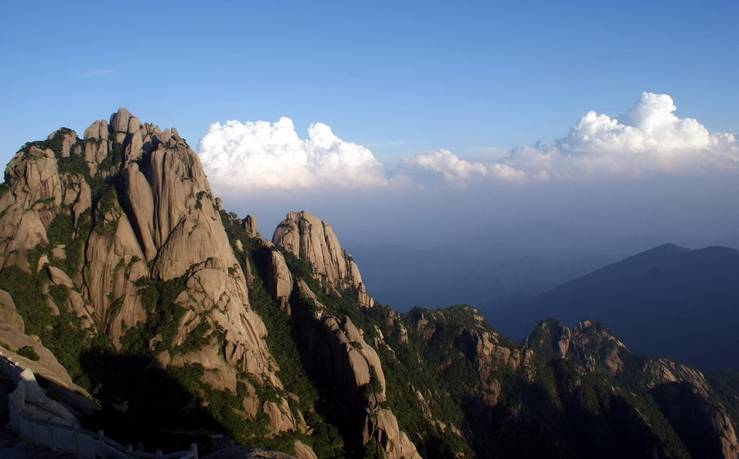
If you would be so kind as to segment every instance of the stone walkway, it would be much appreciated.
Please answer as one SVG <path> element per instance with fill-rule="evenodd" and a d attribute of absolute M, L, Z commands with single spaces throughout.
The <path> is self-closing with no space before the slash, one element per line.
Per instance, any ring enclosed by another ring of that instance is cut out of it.
<path fill-rule="evenodd" d="M 13 386 L 11 382 L 0 378 L 0 458 L 5 459 L 73 459 L 74 455 L 60 454 L 48 449 L 34 446 L 20 440 L 7 426 L 7 393 L 12 390 Z"/>

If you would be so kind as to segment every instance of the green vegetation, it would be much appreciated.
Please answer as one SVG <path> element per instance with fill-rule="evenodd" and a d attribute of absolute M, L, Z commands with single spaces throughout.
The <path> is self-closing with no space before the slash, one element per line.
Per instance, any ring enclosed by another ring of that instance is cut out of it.
<path fill-rule="evenodd" d="M 210 324 L 203 319 L 201 319 L 197 326 L 187 335 L 182 345 L 173 349 L 173 353 L 180 353 L 185 354 L 191 352 L 196 351 L 202 347 L 206 340 L 206 336 L 211 330 Z"/>
<path fill-rule="evenodd" d="M 47 236 L 49 241 L 49 245 L 53 247 L 59 244 L 67 244 L 72 238 L 74 234 L 74 227 L 71 215 L 64 213 L 59 213 L 49 225 L 47 229 Z"/>
<path fill-rule="evenodd" d="M 163 282 L 147 278 L 142 278 L 135 282 L 141 293 L 144 307 L 148 314 L 147 320 L 128 330 L 121 340 L 122 349 L 125 353 L 133 355 L 149 355 L 149 341 L 158 334 L 161 338 L 155 347 L 156 351 L 171 350 L 179 322 L 185 312 L 184 308 L 175 302 L 176 298 L 186 287 L 187 274 L 180 277 Z M 193 342 L 187 345 L 193 348 L 200 343 Z"/>
<path fill-rule="evenodd" d="M 72 278 L 79 272 L 83 258 L 84 242 L 89 232 L 89 211 L 80 216 L 78 223 L 76 227 L 73 224 L 71 215 L 65 212 L 59 213 L 52 221 L 47 229 L 47 235 L 49 242 L 47 253 L 50 259 L 54 259 L 54 265 L 60 267 Z M 53 258 L 52 251 L 55 247 L 63 244 L 65 255 L 64 259 L 58 260 Z"/>
<path fill-rule="evenodd" d="M 54 132 L 54 135 L 49 139 L 39 141 L 27 142 L 21 149 L 26 154 L 31 147 L 36 147 L 42 149 L 49 149 L 53 151 L 57 157 L 60 157 L 62 152 L 63 140 L 66 135 L 75 132 L 70 129 L 65 127 L 62 127 Z"/>
<path fill-rule="evenodd" d="M 49 287 L 49 294 L 52 299 L 56 305 L 60 307 L 65 306 L 69 298 L 69 295 L 66 287 L 62 285 L 53 285 Z"/>
<path fill-rule="evenodd" d="M 242 397 L 230 393 L 225 391 L 211 391 L 208 395 L 208 410 L 216 421 L 225 428 L 228 434 L 236 441 L 241 444 L 248 444 L 266 436 L 267 432 L 267 424 L 266 417 L 262 410 L 258 410 L 256 418 L 247 422 L 238 414 L 242 409 Z"/>
<path fill-rule="evenodd" d="M 80 329 L 78 318 L 74 315 L 66 304 L 56 304 L 59 308 L 59 315 L 53 315 L 47 306 L 44 297 L 41 292 L 43 284 L 48 284 L 48 278 L 42 273 L 26 273 L 15 266 L 3 269 L 0 273 L 0 288 L 9 292 L 13 298 L 19 313 L 24 319 L 27 334 L 40 336 L 44 345 L 50 349 L 74 379 L 79 381 L 84 375 L 80 366 L 80 356 L 85 349 L 92 345 L 93 339 Z M 66 292 L 56 287 L 51 287 L 50 292 L 51 298 L 60 299 L 66 296 Z"/>
<path fill-rule="evenodd" d="M 41 358 L 40 357 L 34 349 L 33 347 L 29 346 L 23 346 L 16 351 L 18 355 L 25 357 L 31 360 L 37 361 Z"/>
<path fill-rule="evenodd" d="M 74 175 L 78 175 L 83 177 L 89 181 L 91 181 L 91 177 L 89 172 L 89 168 L 82 155 L 71 154 L 67 157 L 61 157 L 57 158 L 58 169 L 60 173 Z"/>
<path fill-rule="evenodd" d="M 98 167 L 99 173 L 103 173 L 109 175 L 113 175 L 117 173 L 123 161 L 123 146 L 117 142 L 113 141 L 109 152 L 101 162 Z"/>
<path fill-rule="evenodd" d="M 51 323 L 53 318 L 50 310 L 46 307 L 41 290 L 41 281 L 40 276 L 34 273 L 27 273 L 15 266 L 4 268 L 0 273 L 0 289 L 5 290 L 10 294 L 14 301 L 17 309 L 26 324 L 26 330 L 28 334 L 42 335 L 47 325 Z"/>
<path fill-rule="evenodd" d="M 105 183 L 97 194 L 94 209 L 94 224 L 93 228 L 99 235 L 113 235 L 116 229 L 118 222 L 117 216 L 123 213 L 118 202 L 118 197 L 114 186 L 109 183 Z M 109 214 L 111 218 L 106 218 Z"/>

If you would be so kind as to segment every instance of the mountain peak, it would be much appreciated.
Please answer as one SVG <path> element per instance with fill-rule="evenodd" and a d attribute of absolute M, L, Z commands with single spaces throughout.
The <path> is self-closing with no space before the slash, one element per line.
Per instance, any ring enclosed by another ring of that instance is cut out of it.
<path fill-rule="evenodd" d="M 354 289 L 361 304 L 366 307 L 374 306 L 374 301 L 367 293 L 358 267 L 350 255 L 341 246 L 330 224 L 322 220 L 318 217 L 306 211 L 291 211 L 281 223 L 276 228 L 272 238 L 272 242 L 294 256 L 308 263 L 311 267 L 315 278 L 324 283 L 325 288 L 332 289 L 339 292 L 348 289 Z"/>

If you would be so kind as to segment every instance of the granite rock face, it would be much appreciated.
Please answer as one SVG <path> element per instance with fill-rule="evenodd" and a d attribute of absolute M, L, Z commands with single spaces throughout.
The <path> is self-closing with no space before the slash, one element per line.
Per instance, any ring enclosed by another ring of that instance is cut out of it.
<path fill-rule="evenodd" d="M 304 280 L 298 280 L 297 288 L 299 300 L 292 310 L 292 319 L 303 324 L 298 338 L 309 372 L 316 380 L 318 387 L 327 392 L 341 407 L 342 424 L 345 437 L 354 444 L 365 446 L 371 441 L 389 458 L 420 458 L 415 446 L 398 426 L 397 419 L 392 411 L 380 407 L 387 400 L 386 391 L 387 384 L 381 361 L 376 350 L 365 341 L 363 331 L 355 325 L 348 316 L 339 317 L 322 304 Z"/>
<path fill-rule="evenodd" d="M 84 334 L 105 336 L 117 350 L 123 349 L 127 334 L 155 320 L 157 306 L 149 303 L 151 287 L 175 282 L 183 286 L 174 299 L 174 306 L 185 312 L 177 316 L 171 341 L 165 343 L 162 336 L 152 338 L 149 351 L 164 366 L 202 365 L 205 377 L 215 389 L 235 392 L 240 381 L 282 390 L 277 366 L 266 344 L 267 328 L 251 307 L 246 279 L 225 232 L 215 200 L 198 157 L 176 131 L 142 123 L 125 109 L 120 109 L 108 120 L 95 121 L 85 130 L 83 140 L 68 128 L 53 132 L 46 141 L 29 144 L 15 155 L 6 168 L 6 188 L 0 196 L 0 270 L 17 270 L 33 275 L 43 269 L 47 276 L 44 302 L 53 316 L 68 310 L 81 322 Z M 294 414 L 284 407 L 268 419 L 282 430 L 295 429 Z M 197 329 L 199 339 L 195 346 L 188 344 L 187 351 L 177 351 Z M 51 288 L 64 289 L 65 301 L 51 294 Z"/>
<path fill-rule="evenodd" d="M 355 289 L 360 305 L 371 308 L 374 304 L 374 300 L 367 293 L 358 267 L 349 254 L 341 247 L 338 239 L 330 225 L 317 217 L 305 211 L 295 212 L 288 212 L 286 218 L 277 226 L 272 239 L 273 243 L 298 258 L 305 261 L 311 266 L 315 278 L 321 282 L 328 289 L 332 289 L 339 292 L 349 289 Z"/>
<path fill-rule="evenodd" d="M 11 296 L 5 290 L 0 290 L 0 323 L 6 326 L 10 329 L 15 330 L 21 333 L 25 333 L 25 325 L 23 319 L 18 313 L 14 302 Z"/>
<path fill-rule="evenodd" d="M 30 336 L 25 333 L 25 324 L 17 310 L 14 302 L 10 295 L 4 290 L 0 290 L 0 359 L 8 359 L 26 369 L 53 382 L 68 391 L 83 395 L 82 400 L 85 400 L 86 391 L 75 384 L 66 369 L 59 362 L 53 353 L 45 347 L 37 336 Z M 94 403 L 88 402 L 87 407 L 94 407 Z M 32 353 L 26 351 L 32 349 Z"/>
<path fill-rule="evenodd" d="M 246 233 L 248 237 L 253 238 L 258 238 L 259 234 L 257 230 L 257 224 L 256 219 L 253 215 L 248 215 L 243 219 L 242 224 Z"/>
<path fill-rule="evenodd" d="M 272 296 L 279 304 L 281 309 L 285 312 L 289 314 L 290 310 L 289 298 L 293 290 L 294 284 L 293 277 L 289 269 L 282 253 L 269 241 L 262 240 L 260 243 L 261 249 L 267 253 L 266 259 L 267 271 L 267 281 L 268 287 Z"/>

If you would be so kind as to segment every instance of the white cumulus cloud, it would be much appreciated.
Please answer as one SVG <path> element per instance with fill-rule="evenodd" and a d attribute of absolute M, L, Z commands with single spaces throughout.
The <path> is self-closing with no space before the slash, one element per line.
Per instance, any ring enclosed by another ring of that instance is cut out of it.
<path fill-rule="evenodd" d="M 509 179 L 524 178 L 525 174 L 506 164 L 500 163 L 488 163 L 477 161 L 469 161 L 461 158 L 448 150 L 441 150 L 436 152 L 418 154 L 410 160 L 411 164 L 423 170 L 430 171 L 442 175 L 447 182 L 458 184 L 462 183 L 475 176 L 484 177 L 495 177 Z"/>
<path fill-rule="evenodd" d="M 733 134 L 711 132 L 695 119 L 675 116 L 676 107 L 670 95 L 645 92 L 632 109 L 623 116 L 614 117 L 590 111 L 584 115 L 566 136 L 552 143 L 512 149 L 506 157 L 494 162 L 469 162 L 447 151 L 416 155 L 410 162 L 418 168 L 439 173 L 449 181 L 462 181 L 474 176 L 541 179 L 610 175 L 637 176 L 655 173 L 686 174 L 736 170 L 739 165 L 739 143 Z"/>
<path fill-rule="evenodd" d="M 400 169 L 388 169 L 373 154 L 370 148 L 338 138 L 327 124 L 315 123 L 308 128 L 307 137 L 301 138 L 289 118 L 283 117 L 275 122 L 258 121 L 252 122 L 230 121 L 212 124 L 200 144 L 199 153 L 207 174 L 216 187 L 241 191 L 266 189 L 285 190 L 330 187 L 348 188 L 384 186 L 391 183 L 400 184 L 408 179 L 423 180 L 424 175 L 440 176 L 448 183 L 459 185 L 474 180 L 522 181 L 614 176 L 644 176 L 658 174 L 691 175 L 739 170 L 739 142 L 734 134 L 711 132 L 696 119 L 677 117 L 675 103 L 670 95 L 644 92 L 634 106 L 625 115 L 615 116 L 590 111 L 583 115 L 566 136 L 549 143 L 510 149 L 496 160 L 473 160 L 462 158 L 449 150 L 421 153 L 405 160 Z"/>
<path fill-rule="evenodd" d="M 343 140 L 335 135 L 327 124 L 313 123 L 308 129 L 308 138 L 300 139 L 291 119 L 283 117 L 273 123 L 262 121 L 250 122 L 230 121 L 212 124 L 200 143 L 199 154 L 209 178 L 216 186 L 240 190 L 263 189 L 301 189 L 327 186 L 350 187 L 367 187 L 384 185 L 388 182 L 383 165 L 367 147 Z"/>

